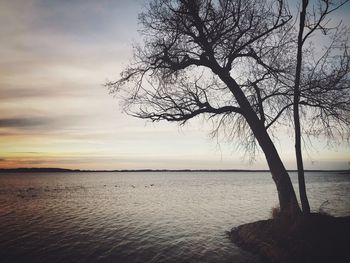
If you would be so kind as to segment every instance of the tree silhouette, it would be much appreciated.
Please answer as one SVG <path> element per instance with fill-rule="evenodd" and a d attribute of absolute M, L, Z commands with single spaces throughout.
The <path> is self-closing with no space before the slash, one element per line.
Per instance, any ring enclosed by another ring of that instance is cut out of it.
<path fill-rule="evenodd" d="M 323 131 L 327 135 L 332 137 L 334 130 L 343 135 L 348 129 L 350 123 L 349 114 L 350 110 L 349 81 L 349 71 L 350 61 L 348 53 L 347 40 L 347 30 L 339 24 L 334 27 L 328 26 L 329 22 L 328 15 L 349 1 L 342 1 L 336 2 L 328 0 L 320 0 L 310 9 L 308 0 L 302 0 L 299 21 L 299 28 L 297 42 L 297 52 L 296 69 L 294 79 L 293 116 L 295 132 L 295 148 L 298 172 L 299 190 L 303 213 L 310 213 L 310 207 L 307 196 L 306 191 L 301 143 L 301 129 L 299 109 L 301 106 L 305 108 L 312 107 L 312 110 L 308 109 L 304 114 L 308 123 L 318 123 L 315 125 L 309 125 L 313 130 L 311 134 L 318 134 Z M 331 43 L 327 46 L 326 50 L 317 56 L 314 49 L 304 47 L 312 36 L 318 32 L 322 32 L 323 35 L 331 35 Z M 307 62 L 303 64 L 303 58 Z M 309 9 L 313 10 L 311 13 Z"/>
<path fill-rule="evenodd" d="M 198 115 L 215 121 L 216 125 L 214 132 L 224 129 L 232 136 L 240 137 L 249 149 L 255 149 L 256 142 L 264 153 L 277 189 L 281 211 L 292 214 L 299 213 L 300 210 L 291 181 L 271 138 L 272 133 L 277 124 L 289 124 L 293 104 L 297 41 L 297 32 L 291 24 L 292 17 L 283 0 L 268 1 L 264 0 L 230 1 L 226 0 L 213 1 L 208 0 L 153 0 L 146 11 L 139 16 L 142 26 L 143 45 L 135 47 L 134 62 L 121 73 L 119 81 L 106 83 L 111 93 L 118 94 L 124 98 L 124 106 L 127 113 L 135 117 L 157 121 L 163 120 L 184 123 Z M 313 106 L 309 96 L 317 89 L 314 84 L 303 80 L 297 105 Z M 329 110 L 327 106 L 320 111 Z"/>

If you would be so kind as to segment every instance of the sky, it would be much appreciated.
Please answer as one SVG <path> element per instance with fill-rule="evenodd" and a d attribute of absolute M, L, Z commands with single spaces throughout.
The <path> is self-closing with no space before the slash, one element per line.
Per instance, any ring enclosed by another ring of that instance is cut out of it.
<path fill-rule="evenodd" d="M 181 127 L 173 123 L 151 123 L 144 120 L 136 119 L 123 113 L 118 99 L 111 96 L 103 85 L 108 80 L 116 80 L 121 71 L 132 60 L 132 44 L 139 41 L 137 16 L 146 5 L 145 1 L 137 0 L 59 0 L 0 0 L 0 168 L 31 167 L 56 167 L 82 169 L 266 169 L 267 165 L 263 156 L 258 154 L 255 162 L 251 162 L 237 146 L 239 142 L 229 142 L 212 139 L 209 135 L 210 126 L 202 120 L 194 120 Z M 311 142 L 304 148 L 305 164 L 306 169 L 350 169 L 350 151 L 348 142 L 340 142 L 329 148 L 322 138 Z M 282 127 L 278 135 L 277 147 L 288 169 L 295 169 L 293 136 Z M 349 7 L 344 10 L 337 14 L 349 22 Z"/>

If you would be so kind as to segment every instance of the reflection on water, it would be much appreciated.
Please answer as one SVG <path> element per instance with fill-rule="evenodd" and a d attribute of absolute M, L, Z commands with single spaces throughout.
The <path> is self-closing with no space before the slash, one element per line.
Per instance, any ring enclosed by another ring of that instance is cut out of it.
<path fill-rule="evenodd" d="M 225 231 L 240 224 L 269 217 L 271 207 L 277 204 L 277 194 L 269 173 L 212 173 L 206 172 L 184 173 L 130 173 L 62 173 L 40 174 L 0 174 L 0 262 L 258 262 L 257 258 L 234 246 L 225 235 Z M 350 215 L 350 176 L 330 173 L 307 173 L 306 178 L 311 206 L 316 210 L 326 200 L 323 210 L 334 215 Z M 293 182 L 297 178 L 293 174 Z"/>

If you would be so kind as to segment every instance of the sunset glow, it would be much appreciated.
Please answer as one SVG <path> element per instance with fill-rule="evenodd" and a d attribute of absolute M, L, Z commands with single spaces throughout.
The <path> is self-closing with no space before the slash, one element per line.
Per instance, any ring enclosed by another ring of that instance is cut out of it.
<path fill-rule="evenodd" d="M 15 0 L 0 2 L 0 113 L 0 168 L 33 167 L 55 167 L 83 169 L 240 169 L 263 169 L 267 168 L 264 158 L 258 154 L 256 162 L 250 163 L 242 150 L 236 150 L 238 142 L 228 142 L 212 139 L 208 135 L 211 126 L 198 118 L 181 128 L 173 123 L 149 123 L 126 115 L 121 112 L 118 99 L 111 96 L 103 85 L 108 79 L 117 79 L 122 69 L 132 58 L 132 43 L 139 41 L 137 30 L 137 16 L 144 6 L 145 2 L 140 0 L 128 1 L 84 1 Z M 313 147 L 307 142 L 305 157 L 305 168 L 310 169 L 349 169 L 350 149 L 348 143 L 342 142 L 328 148 L 323 137 L 318 140 L 312 141 Z M 286 127 L 277 132 L 281 138 L 277 145 L 289 169 L 295 169 L 293 138 Z M 350 21 L 349 5 L 344 10 L 345 23 Z"/>

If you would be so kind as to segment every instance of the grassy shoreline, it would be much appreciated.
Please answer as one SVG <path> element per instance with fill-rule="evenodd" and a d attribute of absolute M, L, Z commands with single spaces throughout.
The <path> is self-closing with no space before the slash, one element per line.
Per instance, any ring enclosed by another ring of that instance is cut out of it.
<path fill-rule="evenodd" d="M 281 263 L 304 263 L 342 262 L 347 262 L 350 258 L 350 251 L 349 247 L 350 241 L 350 217 L 335 217 L 325 214 L 313 213 L 308 215 L 300 215 L 294 218 L 282 217 L 277 217 L 273 219 L 263 220 L 242 225 L 232 229 L 229 233 L 229 237 L 235 244 L 244 249 L 257 254 L 261 256 L 262 262 Z"/>

